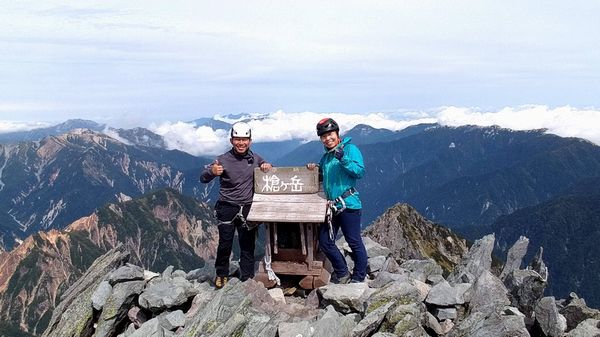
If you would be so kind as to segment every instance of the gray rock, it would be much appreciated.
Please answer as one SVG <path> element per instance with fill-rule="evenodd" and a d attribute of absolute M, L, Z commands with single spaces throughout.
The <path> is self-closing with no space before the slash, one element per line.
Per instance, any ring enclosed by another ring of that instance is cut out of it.
<path fill-rule="evenodd" d="M 404 261 L 400 266 L 401 268 L 410 272 L 410 276 L 419 280 L 425 283 L 429 277 L 437 276 L 441 276 L 443 272 L 442 268 L 432 259 L 422 260 L 413 260 Z"/>
<path fill-rule="evenodd" d="M 189 281 L 183 278 L 174 278 L 171 280 L 160 280 L 155 283 L 149 285 L 139 297 L 138 301 L 141 307 L 153 311 L 158 311 L 178 306 L 183 304 L 188 301 L 189 298 L 197 294 L 198 292 Z"/>
<path fill-rule="evenodd" d="M 172 334 L 171 332 L 162 327 L 160 323 L 158 318 L 154 318 L 144 323 L 139 329 L 138 329 L 128 337 L 162 337 L 171 336 Z"/>
<path fill-rule="evenodd" d="M 399 273 L 401 272 L 401 268 L 393 257 L 388 257 L 385 262 L 382 268 L 382 271 L 386 271 L 392 273 Z"/>
<path fill-rule="evenodd" d="M 373 337 L 396 337 L 396 335 L 392 333 L 386 332 L 378 332 L 371 336 Z"/>
<path fill-rule="evenodd" d="M 373 288 L 379 288 L 383 287 L 388 284 L 395 281 L 403 281 L 408 283 L 409 279 L 408 275 L 404 274 L 399 274 L 391 273 L 386 271 L 382 271 L 377 274 L 377 275 L 374 280 L 370 282 L 369 286 Z"/>
<path fill-rule="evenodd" d="M 161 326 L 167 330 L 174 330 L 185 325 L 186 317 L 182 310 L 178 310 L 171 312 L 166 312 L 158 316 L 158 319 Z"/>
<path fill-rule="evenodd" d="M 110 271 L 125 263 L 129 258 L 129 254 L 123 245 L 119 245 L 98 258 L 88 269 L 83 276 L 70 287 L 63 295 L 60 303 L 53 312 L 51 319 L 47 328 L 41 336 L 46 337 L 92 336 L 93 332 L 93 308 L 90 304 L 92 294 L 97 288 L 101 281 L 105 280 Z"/>
<path fill-rule="evenodd" d="M 160 278 L 161 276 L 161 274 L 146 270 L 144 270 L 144 280 L 148 282 L 151 281 L 156 278 Z"/>
<path fill-rule="evenodd" d="M 271 337 L 276 336 L 278 331 L 278 327 L 280 323 L 288 320 L 289 318 L 286 313 L 278 313 L 273 317 L 263 313 L 255 313 L 253 316 L 249 317 L 247 322 L 243 330 L 241 333 L 242 337 Z"/>
<path fill-rule="evenodd" d="M 318 291 L 322 299 L 322 305 L 333 305 L 337 311 L 345 314 L 353 312 L 364 312 L 364 306 L 363 297 L 368 287 L 367 283 L 352 283 L 350 284 L 332 284 L 319 288 Z"/>
<path fill-rule="evenodd" d="M 175 270 L 174 272 L 173 270 L 172 277 L 177 277 L 186 278 L 187 274 L 185 271 L 181 270 Z"/>
<path fill-rule="evenodd" d="M 504 308 L 503 314 L 506 315 L 513 315 L 522 317 L 526 317 L 525 315 L 516 308 L 511 306 L 508 306 Z"/>
<path fill-rule="evenodd" d="M 445 307 L 463 304 L 466 302 L 464 297 L 466 290 L 471 286 L 467 284 L 459 286 L 451 286 L 448 282 L 444 281 L 433 286 L 429 292 L 425 301 L 427 304 Z"/>
<path fill-rule="evenodd" d="M 575 293 L 571 293 L 569 298 L 566 302 L 563 308 L 560 308 L 559 311 L 567 320 L 567 331 L 573 329 L 577 326 L 582 322 L 587 320 L 591 318 L 592 319 L 600 320 L 600 311 L 596 309 L 589 308 L 586 304 L 585 300 L 578 297 Z"/>
<path fill-rule="evenodd" d="M 365 318 L 360 321 L 356 327 L 352 331 L 351 336 L 356 337 L 365 337 L 369 336 L 380 326 L 389 310 L 394 304 L 394 302 L 389 302 L 385 304 L 367 314 Z"/>
<path fill-rule="evenodd" d="M 113 290 L 104 307 L 98 320 L 94 337 L 103 337 L 115 335 L 117 326 L 121 324 L 128 316 L 128 311 L 133 304 L 135 299 L 142 291 L 144 289 L 145 281 L 131 281 L 118 283 L 113 286 Z"/>
<path fill-rule="evenodd" d="M 216 277 L 216 270 L 214 266 L 214 260 L 206 261 L 206 262 L 202 268 L 195 269 L 187 273 L 186 278 L 191 281 L 196 280 L 199 282 L 213 282 Z"/>
<path fill-rule="evenodd" d="M 104 306 L 112 291 L 112 287 L 108 281 L 102 281 L 98 286 L 92 295 L 91 299 L 93 308 L 98 311 L 101 310 Z"/>
<path fill-rule="evenodd" d="M 544 281 L 548 281 L 548 270 L 542 258 L 543 254 L 543 247 L 540 247 L 538 251 L 530 263 L 527 269 L 535 271 L 541 276 Z"/>
<path fill-rule="evenodd" d="M 507 277 L 504 283 L 507 288 L 512 307 L 513 306 L 517 308 L 528 317 L 531 317 L 533 313 L 535 305 L 543 296 L 544 290 L 547 284 L 547 283 L 535 270 L 513 270 Z"/>
<path fill-rule="evenodd" d="M 549 337 L 557 337 L 562 336 L 567 327 L 566 318 L 560 314 L 556 305 L 554 297 L 544 297 L 539 301 L 535 307 L 535 317 L 545 335 Z"/>
<path fill-rule="evenodd" d="M 268 291 L 270 295 L 276 302 L 283 303 L 285 304 L 286 302 L 284 293 L 282 288 L 271 288 L 273 289 L 269 289 Z"/>
<path fill-rule="evenodd" d="M 412 284 L 408 282 L 393 282 L 380 289 L 377 290 L 367 298 L 366 303 L 367 306 L 366 311 L 367 314 L 376 309 L 388 303 L 392 303 L 405 305 L 412 303 L 419 303 L 420 293 L 418 289 Z"/>
<path fill-rule="evenodd" d="M 386 316 L 382 325 L 382 329 L 378 330 L 381 332 L 390 332 L 398 336 L 428 336 L 425 332 L 421 325 L 422 316 L 425 311 L 425 306 L 421 303 L 414 302 L 407 304 L 400 304 L 393 307 Z"/>
<path fill-rule="evenodd" d="M 483 271 L 482 273 L 473 285 L 471 292 L 471 296 L 469 306 L 471 312 L 481 312 L 487 314 L 494 312 L 501 312 L 505 306 L 509 305 L 510 301 L 507 295 L 507 290 L 500 279 L 495 276 L 489 271 Z"/>
<path fill-rule="evenodd" d="M 206 307 L 207 304 L 211 302 L 217 293 L 212 285 L 206 283 L 202 283 L 195 287 L 198 293 L 194 298 L 191 305 L 190 309 L 186 313 L 186 317 L 189 319 L 193 319 L 202 309 Z"/>
<path fill-rule="evenodd" d="M 440 322 L 440 326 L 442 330 L 442 335 L 444 335 L 448 333 L 454 327 L 454 323 L 452 320 L 448 319 L 444 320 L 445 321 Z"/>
<path fill-rule="evenodd" d="M 111 285 L 121 282 L 139 280 L 144 280 L 144 271 L 141 267 L 128 263 L 126 265 L 121 267 L 114 271 L 109 275 L 109 281 Z"/>
<path fill-rule="evenodd" d="M 600 320 L 594 319 L 587 319 L 581 323 L 574 329 L 565 335 L 565 337 L 596 337 L 600 336 Z"/>
<path fill-rule="evenodd" d="M 313 335 L 313 331 L 310 323 L 306 321 L 299 322 L 291 322 L 293 323 L 284 322 L 280 323 L 278 329 L 278 337 L 286 337 L 311 336 Z"/>
<path fill-rule="evenodd" d="M 376 256 L 368 259 L 368 263 L 369 269 L 371 273 L 377 272 L 383 269 L 383 267 L 386 261 L 386 257 L 384 256 Z"/>
<path fill-rule="evenodd" d="M 204 290 L 200 290 L 194 301 L 200 296 L 204 298 L 201 302 L 201 306 L 194 308 L 194 314 L 187 313 L 188 320 L 184 329 L 178 331 L 178 335 L 189 336 L 203 335 L 212 337 L 219 336 L 275 336 L 278 329 L 279 323 L 290 320 L 290 315 L 285 312 L 283 307 L 275 302 L 261 283 L 251 280 L 241 282 L 234 277 L 225 287 L 219 290 L 209 290 L 215 295 L 211 297 L 206 294 Z M 310 318 L 303 317 L 308 322 Z"/>
<path fill-rule="evenodd" d="M 172 273 L 174 269 L 174 266 L 170 265 L 165 268 L 165 270 L 161 273 L 163 279 L 170 279 L 172 277 Z"/>
<path fill-rule="evenodd" d="M 521 266 L 523 258 L 526 254 L 529 242 L 529 239 L 521 235 L 520 237 L 515 243 L 509 250 L 507 255 L 507 259 L 501 274 L 500 278 L 503 282 L 507 276 L 515 270 L 519 270 Z"/>
<path fill-rule="evenodd" d="M 356 325 L 352 315 L 344 316 L 340 316 L 331 305 L 326 308 L 326 313 L 317 321 L 313 325 L 313 332 L 312 336 L 317 337 L 345 337 L 349 336 Z"/>
<path fill-rule="evenodd" d="M 487 315 L 480 312 L 474 312 L 468 316 L 454 327 L 445 337 L 531 337 L 526 328 L 523 317 L 517 316 L 505 316 L 498 313 L 494 313 Z"/>
<path fill-rule="evenodd" d="M 415 279 L 411 279 L 410 282 L 419 292 L 420 295 L 418 299 L 419 302 L 423 302 L 427 297 L 432 287 L 432 286 L 428 284 Z"/>
<path fill-rule="evenodd" d="M 425 312 L 423 322 L 424 327 L 429 329 L 433 331 L 438 335 L 440 335 L 444 334 L 444 331 L 442 327 L 436 318 L 431 313 L 427 312 Z"/>
<path fill-rule="evenodd" d="M 460 263 L 447 278 L 448 282 L 452 284 L 463 283 L 472 283 L 480 276 L 483 271 L 490 270 L 492 260 L 491 255 L 494 245 L 495 238 L 494 234 L 489 234 L 478 240 L 474 243 Z"/>
<path fill-rule="evenodd" d="M 386 258 L 391 254 L 391 250 L 388 248 L 381 245 L 375 241 L 368 237 L 362 237 L 367 253 L 368 258 L 373 258 L 378 256 L 382 256 Z"/>
<path fill-rule="evenodd" d="M 431 275 L 427 277 L 426 283 L 428 284 L 435 285 L 441 282 L 446 281 L 442 275 Z"/>
<path fill-rule="evenodd" d="M 449 319 L 454 321 L 457 317 L 457 312 L 456 308 L 434 308 L 433 310 L 433 314 L 439 321 L 443 321 Z"/>

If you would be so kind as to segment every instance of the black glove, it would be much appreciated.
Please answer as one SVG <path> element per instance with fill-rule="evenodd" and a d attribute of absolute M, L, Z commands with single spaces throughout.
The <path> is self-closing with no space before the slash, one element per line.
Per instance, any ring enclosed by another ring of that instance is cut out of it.
<path fill-rule="evenodd" d="M 341 161 L 344 155 L 344 150 L 342 146 L 338 146 L 334 151 L 333 154 L 335 158 Z"/>

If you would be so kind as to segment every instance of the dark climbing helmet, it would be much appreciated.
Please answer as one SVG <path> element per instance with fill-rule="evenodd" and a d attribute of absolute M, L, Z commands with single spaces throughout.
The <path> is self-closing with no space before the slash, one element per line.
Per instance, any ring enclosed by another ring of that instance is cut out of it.
<path fill-rule="evenodd" d="M 339 132 L 339 127 L 337 123 L 331 118 L 323 118 L 323 119 L 319 121 L 316 127 L 317 133 L 319 137 L 324 134 L 333 131 Z"/>

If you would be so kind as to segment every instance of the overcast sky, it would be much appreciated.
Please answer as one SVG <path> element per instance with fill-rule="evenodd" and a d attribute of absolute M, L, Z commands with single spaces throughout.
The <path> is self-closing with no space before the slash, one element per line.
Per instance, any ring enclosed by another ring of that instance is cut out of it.
<path fill-rule="evenodd" d="M 600 133 L 589 124 L 597 121 L 600 109 L 600 1 L 460 0 L 300 1 L 0 1 L 0 132 L 76 118 L 90 119 L 117 127 L 172 125 L 202 117 L 242 113 L 290 114 L 312 112 L 317 116 L 333 113 L 380 116 L 404 123 L 411 118 L 430 117 L 450 125 L 463 123 L 488 124 L 513 118 L 512 126 L 537 128 L 561 120 L 570 121 L 572 133 Z M 527 119 L 518 113 L 529 112 Z"/>

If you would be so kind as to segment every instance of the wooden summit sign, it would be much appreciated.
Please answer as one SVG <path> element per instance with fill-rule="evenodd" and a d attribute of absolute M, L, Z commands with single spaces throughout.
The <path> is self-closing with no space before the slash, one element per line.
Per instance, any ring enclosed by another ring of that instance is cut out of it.
<path fill-rule="evenodd" d="M 256 167 L 254 174 L 254 185 L 255 193 L 262 194 L 310 194 L 319 192 L 318 170 L 316 169 L 311 171 L 304 167 L 274 167 L 266 173 Z"/>
<path fill-rule="evenodd" d="M 324 255 L 318 248 L 318 240 L 319 226 L 326 221 L 328 213 L 328 203 L 320 187 L 318 176 L 318 170 L 309 170 L 305 167 L 275 167 L 265 173 L 256 167 L 254 174 L 254 196 L 247 220 L 265 224 L 265 259 L 260 264 L 255 280 L 259 281 L 269 288 L 277 285 L 277 278 L 272 275 L 290 275 L 303 276 L 299 282 L 300 286 L 305 289 L 312 289 L 328 284 L 330 277 L 330 264 L 326 264 L 326 259 Z"/>

